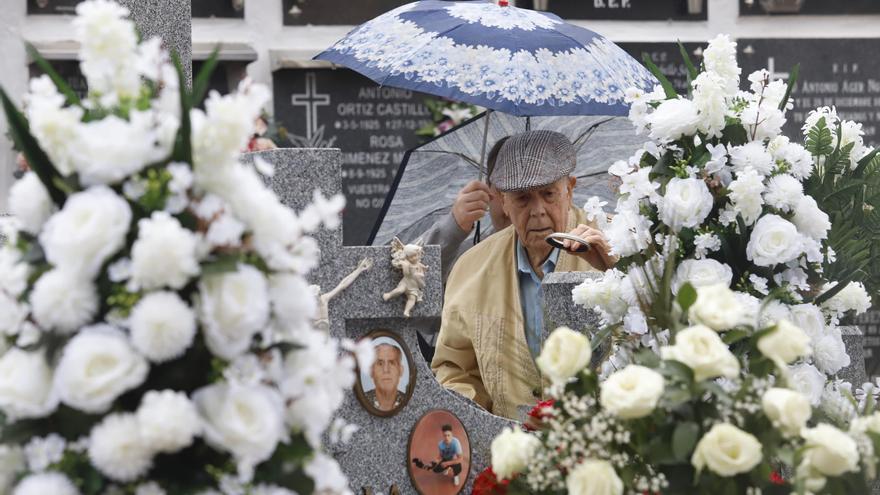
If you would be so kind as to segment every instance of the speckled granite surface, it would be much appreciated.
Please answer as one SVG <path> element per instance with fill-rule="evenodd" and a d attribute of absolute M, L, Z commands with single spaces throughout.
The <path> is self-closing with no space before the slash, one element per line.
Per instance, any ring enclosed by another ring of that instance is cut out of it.
<path fill-rule="evenodd" d="M 565 272 L 561 273 L 550 273 L 543 279 L 544 307 L 545 319 L 544 338 L 558 326 L 567 326 L 575 330 L 591 334 L 599 329 L 599 317 L 592 311 L 574 304 L 571 293 L 572 289 L 588 278 L 599 278 L 600 274 L 592 272 Z"/>
<path fill-rule="evenodd" d="M 838 374 L 840 378 L 852 384 L 854 388 L 859 387 L 868 380 L 865 363 L 865 338 L 862 332 L 858 326 L 845 326 L 840 327 L 847 354 L 850 355 L 851 365 L 841 370 Z"/>
<path fill-rule="evenodd" d="M 162 38 L 165 47 L 176 52 L 182 61 L 187 78 L 187 83 L 191 85 L 192 75 L 191 59 L 192 55 L 191 0 L 116 0 L 131 11 L 131 17 L 136 23 L 138 30 L 144 40 L 157 36 Z"/>

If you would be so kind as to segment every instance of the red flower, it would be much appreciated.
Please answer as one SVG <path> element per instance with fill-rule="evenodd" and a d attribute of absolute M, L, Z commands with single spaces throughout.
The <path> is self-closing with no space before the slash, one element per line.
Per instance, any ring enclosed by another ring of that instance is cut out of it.
<path fill-rule="evenodd" d="M 511 482 L 508 480 L 498 480 L 491 466 L 478 475 L 474 482 L 472 493 L 472 495 L 507 495 L 507 487 Z"/>
<path fill-rule="evenodd" d="M 786 480 L 782 477 L 779 471 L 773 471 L 771 472 L 770 477 L 770 482 L 773 484 L 778 485 L 782 485 L 786 484 Z"/>
<path fill-rule="evenodd" d="M 523 424 L 524 428 L 530 431 L 535 431 L 536 429 L 535 425 L 539 426 L 547 419 L 553 416 L 552 409 L 555 403 L 554 398 L 539 402 L 528 414 L 528 417 L 532 419 Z"/>

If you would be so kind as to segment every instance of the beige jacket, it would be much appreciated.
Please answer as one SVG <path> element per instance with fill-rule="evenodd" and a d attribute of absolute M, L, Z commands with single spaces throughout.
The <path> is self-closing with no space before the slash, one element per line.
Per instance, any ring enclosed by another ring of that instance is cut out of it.
<path fill-rule="evenodd" d="M 517 407 L 534 405 L 541 398 L 545 383 L 531 355 L 526 341 L 519 289 L 515 249 L 516 235 L 512 226 L 497 233 L 468 251 L 458 260 L 448 279 L 441 325 L 432 366 L 438 380 L 444 386 L 469 398 L 495 414 L 513 419 L 522 420 Z M 581 258 L 561 252 L 556 267 L 556 272 L 596 271 L 591 265 Z M 576 207 L 569 211 L 568 232 L 578 224 L 587 224 L 584 212 Z"/>

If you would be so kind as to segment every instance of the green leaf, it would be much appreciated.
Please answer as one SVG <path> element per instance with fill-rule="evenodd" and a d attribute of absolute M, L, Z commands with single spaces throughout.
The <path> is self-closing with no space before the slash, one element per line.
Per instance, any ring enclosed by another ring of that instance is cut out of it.
<path fill-rule="evenodd" d="M 722 139 L 732 145 L 742 145 L 748 142 L 749 140 L 748 134 L 746 129 L 740 122 L 729 122 L 722 131 Z"/>
<path fill-rule="evenodd" d="M 691 422 L 682 422 L 677 425 L 674 431 L 672 441 L 672 451 L 676 459 L 683 461 L 687 461 L 697 442 L 700 430 L 698 424 Z"/>
<path fill-rule="evenodd" d="M 664 360 L 659 371 L 663 374 L 672 378 L 675 378 L 688 385 L 692 384 L 694 381 L 694 374 L 692 369 L 685 364 L 681 362 L 673 360 Z"/>
<path fill-rule="evenodd" d="M 220 46 L 217 44 L 195 78 L 193 84 L 191 105 L 197 106 L 201 103 L 209 87 L 210 79 L 218 64 L 219 60 L 219 54 Z"/>
<path fill-rule="evenodd" d="M 741 341 L 749 337 L 751 333 L 746 330 L 740 329 L 736 329 L 723 333 L 722 340 L 729 346 Z"/>
<path fill-rule="evenodd" d="M 690 282 L 686 282 L 679 290 L 677 297 L 678 303 L 683 313 L 687 313 L 689 309 L 697 300 L 697 291 Z"/>
<path fill-rule="evenodd" d="M 172 155 L 172 159 L 175 161 L 193 164 L 192 156 L 191 127 L 190 111 L 192 107 L 191 96 L 186 84 L 184 72 L 181 61 L 176 52 L 172 52 L 171 56 L 178 76 L 181 107 L 181 120 Z"/>
<path fill-rule="evenodd" d="M 239 265 L 242 261 L 240 255 L 223 255 L 202 264 L 202 271 L 203 275 L 213 275 L 237 271 Z"/>
<path fill-rule="evenodd" d="M 785 108 L 789 100 L 793 87 L 797 80 L 799 75 L 799 64 L 797 64 L 791 69 L 786 91 L 783 98 L 780 103 L 779 110 L 784 112 L 786 108 Z"/>
<path fill-rule="evenodd" d="M 29 131 L 29 126 L 25 117 L 14 105 L 4 90 L 0 87 L 0 97 L 6 115 L 10 133 L 16 145 L 22 152 L 27 160 L 30 167 L 36 174 L 47 190 L 53 202 L 60 208 L 66 200 L 66 195 L 55 185 L 55 178 L 61 176 L 46 153 L 42 150 L 36 140 Z"/>
<path fill-rule="evenodd" d="M 843 280 L 838 282 L 835 286 L 818 296 L 812 303 L 819 306 L 833 297 L 843 290 L 850 282 L 850 280 Z"/>
<path fill-rule="evenodd" d="M 692 62 L 688 53 L 686 49 L 679 39 L 677 43 L 682 57 L 686 67 L 687 67 L 689 80 L 692 81 L 696 79 L 698 75 L 698 71 Z"/>
<path fill-rule="evenodd" d="M 675 90 L 673 85 L 652 60 L 648 53 L 642 53 L 642 60 L 647 69 L 655 76 L 665 92 L 667 99 L 674 99 L 679 96 Z"/>
<path fill-rule="evenodd" d="M 39 52 L 31 43 L 26 43 L 26 49 L 29 56 L 33 59 L 35 64 L 52 80 L 59 92 L 65 96 L 67 104 L 81 106 L 81 101 L 79 97 L 76 93 Z"/>

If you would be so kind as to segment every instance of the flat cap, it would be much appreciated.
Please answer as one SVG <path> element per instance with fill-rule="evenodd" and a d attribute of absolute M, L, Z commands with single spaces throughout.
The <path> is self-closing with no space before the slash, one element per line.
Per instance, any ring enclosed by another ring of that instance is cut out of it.
<path fill-rule="evenodd" d="M 494 169 L 490 177 L 491 183 L 503 192 L 520 191 L 548 185 L 568 176 L 576 169 L 576 153 L 573 145 L 565 135 L 558 132 L 547 130 L 535 130 L 512 135 L 499 150 Z"/>

